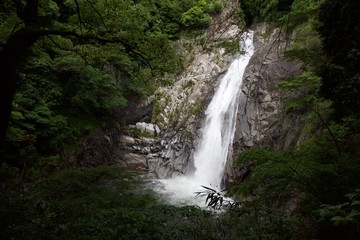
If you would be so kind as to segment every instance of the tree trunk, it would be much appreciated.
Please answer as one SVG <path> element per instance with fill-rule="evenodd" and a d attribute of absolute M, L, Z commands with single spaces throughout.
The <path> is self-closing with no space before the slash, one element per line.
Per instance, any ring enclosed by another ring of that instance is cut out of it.
<path fill-rule="evenodd" d="M 24 27 L 11 36 L 3 47 L 0 53 L 0 73 L 1 77 L 0 84 L 0 107 L 1 111 L 0 122 L 0 143 L 3 143 L 5 139 L 5 135 L 8 127 L 9 122 L 11 118 L 12 104 L 17 87 L 19 78 L 18 74 L 19 66 L 26 60 L 27 52 L 34 44 L 39 38 L 39 34 L 35 31 L 28 27 Z"/>

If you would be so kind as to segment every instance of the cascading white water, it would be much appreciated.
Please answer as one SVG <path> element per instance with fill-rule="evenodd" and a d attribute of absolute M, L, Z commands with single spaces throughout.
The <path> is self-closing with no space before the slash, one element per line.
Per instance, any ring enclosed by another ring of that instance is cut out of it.
<path fill-rule="evenodd" d="M 254 51 L 253 42 L 253 32 L 247 32 L 242 43 L 243 54 L 236 59 L 230 66 L 225 76 L 221 79 L 221 83 L 208 107 L 206 111 L 206 118 L 202 130 L 200 142 L 194 154 L 194 161 L 195 171 L 187 175 L 170 179 L 159 180 L 162 186 L 160 192 L 166 195 L 169 201 L 174 204 L 192 204 L 201 206 L 205 205 L 204 200 L 195 198 L 195 192 L 201 190 L 201 185 L 210 187 L 215 189 L 219 189 L 221 184 L 228 155 L 229 149 L 232 146 L 235 130 L 238 102 L 244 71 Z"/>

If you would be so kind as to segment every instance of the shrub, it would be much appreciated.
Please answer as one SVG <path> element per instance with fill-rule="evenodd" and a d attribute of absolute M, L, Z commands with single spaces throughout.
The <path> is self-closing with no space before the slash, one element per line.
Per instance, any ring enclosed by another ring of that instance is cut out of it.
<path fill-rule="evenodd" d="M 205 27 L 209 25 L 211 21 L 211 16 L 207 13 L 206 13 L 202 7 L 198 6 L 193 6 L 195 7 L 190 8 L 187 12 L 183 13 L 180 21 L 184 26 L 189 27 L 201 28 Z"/>

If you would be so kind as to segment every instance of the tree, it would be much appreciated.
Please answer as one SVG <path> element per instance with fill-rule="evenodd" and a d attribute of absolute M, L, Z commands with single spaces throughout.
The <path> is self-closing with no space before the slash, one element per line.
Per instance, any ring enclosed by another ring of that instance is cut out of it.
<path fill-rule="evenodd" d="M 132 69 L 126 69 L 127 75 L 146 68 L 151 70 L 148 77 L 160 72 L 175 68 L 173 63 L 177 62 L 179 58 L 175 56 L 167 35 L 162 33 L 161 23 L 150 14 L 151 8 L 145 8 L 142 4 L 125 1 L 111 1 L 75 0 L 71 1 L 57 0 L 31 0 L 27 1 L 15 0 L 5 0 L 0 5 L 3 10 L 1 17 L 3 30 L 0 35 L 1 44 L 0 53 L 0 70 L 2 75 L 0 85 L 0 106 L 2 113 L 0 120 L 0 141 L 3 143 L 11 114 L 13 99 L 21 81 L 19 74 L 33 53 L 32 50 L 35 44 L 41 40 L 51 41 L 52 47 L 49 51 L 54 53 L 54 48 L 73 53 L 86 61 L 91 57 L 93 66 L 99 65 L 100 58 L 111 57 L 109 51 L 113 53 L 117 51 L 133 65 Z M 98 51 L 100 46 L 108 46 L 105 52 Z M 83 52 L 90 48 L 93 53 L 87 52 L 85 58 Z M 90 56 L 92 54 L 104 55 L 99 57 Z"/>
<path fill-rule="evenodd" d="M 270 20 L 274 21 L 278 15 L 289 12 L 289 11 L 294 0 L 240 0 L 240 4 L 243 11 L 245 15 L 245 21 L 249 27 L 252 23 L 254 19 L 260 19 L 260 21 L 265 20 Z"/>
<path fill-rule="evenodd" d="M 360 41 L 358 37 L 360 34 L 360 22 L 359 18 L 360 10 L 360 2 L 356 0 L 347 0 L 343 1 L 329 0 L 325 0 L 320 8 L 320 15 L 319 19 L 321 24 L 319 28 L 319 32 L 322 38 L 323 46 L 328 62 L 320 69 L 320 73 L 323 79 L 322 91 L 326 97 L 333 101 L 337 119 L 339 120 L 350 115 L 359 117 L 360 102 L 358 96 L 360 89 L 360 71 L 358 65 L 360 58 Z"/>

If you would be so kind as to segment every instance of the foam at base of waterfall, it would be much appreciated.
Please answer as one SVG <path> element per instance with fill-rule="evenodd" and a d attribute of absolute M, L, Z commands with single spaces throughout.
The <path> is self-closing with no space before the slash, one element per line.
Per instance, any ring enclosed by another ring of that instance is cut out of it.
<path fill-rule="evenodd" d="M 160 194 L 161 194 L 163 200 L 168 203 L 174 205 L 182 206 L 189 205 L 195 205 L 201 207 L 206 207 L 205 201 L 201 198 L 196 196 L 196 192 L 201 191 L 201 185 L 197 182 L 196 182 L 194 178 L 190 177 L 183 176 L 179 176 L 169 179 L 164 179 L 155 181 L 154 190 Z"/>
<path fill-rule="evenodd" d="M 166 179 L 156 180 L 151 183 L 151 188 L 160 194 L 161 198 L 165 203 L 177 206 L 186 206 L 190 205 L 197 206 L 201 208 L 208 208 L 206 201 L 207 195 L 207 191 L 196 179 L 192 177 L 182 176 L 178 176 L 170 179 Z M 233 199 L 222 195 L 224 201 L 224 205 L 227 203 L 234 203 Z M 222 191 L 214 186 L 205 186 L 213 189 L 218 192 Z M 196 193 L 199 192 L 206 193 L 202 196 L 198 196 Z M 226 194 L 223 191 L 222 194 Z M 215 209 L 209 208 L 213 210 Z"/>

